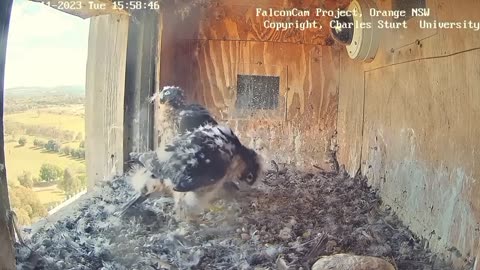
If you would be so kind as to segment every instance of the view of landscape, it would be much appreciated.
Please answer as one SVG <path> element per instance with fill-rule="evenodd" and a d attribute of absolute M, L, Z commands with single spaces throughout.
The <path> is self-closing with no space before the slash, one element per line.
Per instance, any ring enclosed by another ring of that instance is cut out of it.
<path fill-rule="evenodd" d="M 88 47 L 89 19 L 85 20 L 57 10 L 40 3 L 24 0 L 15 0 L 13 5 L 7 44 L 7 51 L 5 77 L 5 99 L 4 118 L 6 167 L 10 201 L 21 225 L 30 225 L 40 218 L 48 215 L 48 211 L 54 208 L 72 196 L 84 190 L 86 186 L 85 151 L 84 147 L 85 131 L 84 107 L 86 63 Z"/>
<path fill-rule="evenodd" d="M 80 87 L 32 88 L 14 88 L 6 90 L 5 99 L 5 132 L 7 176 L 10 188 L 10 199 L 21 224 L 29 224 L 35 219 L 46 215 L 48 211 L 62 202 L 67 198 L 86 188 L 84 137 L 84 89 Z"/>

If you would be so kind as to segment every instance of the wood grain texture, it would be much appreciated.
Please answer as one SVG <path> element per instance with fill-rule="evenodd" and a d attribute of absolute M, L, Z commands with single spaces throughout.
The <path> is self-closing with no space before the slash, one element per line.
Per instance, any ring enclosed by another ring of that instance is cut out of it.
<path fill-rule="evenodd" d="M 181 24 L 191 26 L 178 28 L 176 32 L 179 39 L 191 39 L 237 41 L 266 41 L 323 45 L 333 45 L 333 40 L 329 34 L 329 16 L 315 16 L 315 8 L 330 9 L 342 8 L 349 4 L 350 0 L 336 1 L 320 1 L 316 0 L 298 1 L 291 0 L 285 1 L 268 0 L 255 2 L 251 1 L 179 1 L 166 7 L 170 12 L 173 21 L 181 21 Z M 283 17 L 263 16 L 257 16 L 256 8 L 295 9 L 310 10 L 310 16 Z M 263 26 L 266 20 L 273 22 L 303 22 L 307 20 L 311 22 L 316 21 L 321 28 L 313 28 L 302 30 L 296 28 L 280 31 Z"/>
<path fill-rule="evenodd" d="M 97 17 L 91 19 L 89 39 L 89 49 L 87 61 L 86 94 L 86 152 L 87 174 L 90 189 L 95 183 L 109 178 L 114 175 L 123 173 L 123 145 L 124 103 L 126 55 L 129 17 L 122 15 L 106 15 Z"/>
<path fill-rule="evenodd" d="M 316 45 L 279 42 L 196 40 L 180 40 L 167 27 L 163 37 L 161 85 L 179 85 L 187 90 L 187 100 L 198 102 L 207 106 L 217 118 L 235 128 L 248 144 L 263 149 L 267 158 L 273 158 L 281 162 L 292 162 L 302 166 L 325 165 L 325 153 L 329 147 L 330 139 L 335 129 L 338 98 L 338 70 L 339 52 L 329 48 Z M 238 74 L 280 76 L 279 105 L 276 110 L 253 110 L 241 113 L 235 108 Z M 285 151 L 293 154 L 285 156 Z"/>
<path fill-rule="evenodd" d="M 4 146 L 5 148 L 4 139 L 3 114 L 4 104 L 4 80 L 5 70 L 6 50 L 8 33 L 12 4 L 12 0 L 8 0 L 0 2 L 0 119 L 1 123 L 0 128 L 0 269 L 11 270 L 15 270 L 15 252 L 13 246 L 14 237 L 13 230 L 7 217 L 10 211 L 10 207 L 5 160 Z"/>
<path fill-rule="evenodd" d="M 215 5 L 203 7 L 203 11 L 193 8 L 185 18 L 179 21 L 174 12 L 164 13 L 164 27 L 162 43 L 161 85 L 178 85 L 186 89 L 188 101 L 195 101 L 206 105 L 218 119 L 235 129 L 246 143 L 259 150 L 268 159 L 291 163 L 310 168 L 312 164 L 326 166 L 325 161 L 331 138 L 335 132 L 336 116 L 338 101 L 338 71 L 339 51 L 313 44 L 305 44 L 304 40 L 294 39 L 288 40 L 286 35 L 277 36 L 261 33 L 258 20 L 245 20 L 245 14 L 237 13 L 240 9 L 230 1 L 221 1 Z M 235 108 L 237 79 L 237 74 L 262 75 L 272 75 L 280 77 L 279 107 L 274 110 L 258 110 L 239 113 Z M 272 0 L 252 3 L 246 2 L 244 7 L 253 12 L 252 7 L 259 6 L 300 6 L 296 1 L 287 1 L 280 5 Z M 201 15 L 211 8 L 215 9 L 220 17 Z M 220 33 L 229 33 L 230 37 L 218 39 Z M 306 3 L 310 6 L 319 1 Z M 251 26 L 245 29 L 245 22 Z"/>
<path fill-rule="evenodd" d="M 358 164 L 358 157 L 361 156 L 362 173 L 369 177 L 370 183 L 378 189 L 385 203 L 390 204 L 399 215 L 415 233 L 429 240 L 429 246 L 435 251 L 441 252 L 461 267 L 466 261 L 480 255 L 480 200 L 478 195 L 480 191 L 478 156 L 480 130 L 474 119 L 479 119 L 480 97 L 478 93 L 478 64 L 480 53 L 480 36 L 476 31 L 465 29 L 420 29 L 416 26 L 418 19 L 408 21 L 408 29 L 397 31 L 384 31 L 377 58 L 371 63 L 362 65 L 361 72 L 365 76 L 361 76 L 356 72 L 341 72 L 339 103 L 339 140 L 341 144 L 341 161 L 347 165 Z M 451 21 L 461 21 L 465 20 L 480 21 L 478 10 L 480 3 L 464 0 L 457 1 L 433 0 L 426 3 L 434 15 L 426 20 Z M 360 109 L 352 102 L 363 101 L 351 86 L 364 87 L 365 95 L 362 147 L 357 147 L 358 115 Z M 381 6 L 386 9 L 390 8 L 392 1 L 380 1 Z"/>
<path fill-rule="evenodd" d="M 153 107 L 149 100 L 155 90 L 155 62 L 157 50 L 158 13 L 154 11 L 149 12 L 142 10 L 133 12 L 130 21 L 128 37 L 127 59 L 126 66 L 125 99 L 125 110 L 124 115 L 125 119 L 124 130 L 124 157 L 127 158 L 129 153 L 133 151 L 138 152 L 148 151 L 153 149 L 154 136 L 153 131 L 154 124 Z"/>
<path fill-rule="evenodd" d="M 442 22 L 461 22 L 470 20 L 476 22 L 480 21 L 480 17 L 477 11 L 480 7 L 480 1 L 461 0 L 457 1 L 439 0 L 427 1 L 427 6 L 431 12 L 431 16 L 423 18 L 415 18 L 407 21 L 408 29 L 389 30 L 380 30 L 382 36 L 379 49 L 375 61 L 365 65 L 365 70 L 372 70 L 389 65 L 395 65 L 428 58 L 432 58 L 452 55 L 467 50 L 471 50 L 480 47 L 480 37 L 479 32 L 469 29 L 431 29 L 419 27 L 419 20 L 422 19 L 429 22 L 437 21 Z M 392 5 L 392 0 L 379 2 L 379 9 L 390 9 Z"/>
<path fill-rule="evenodd" d="M 364 100 L 365 90 L 363 81 L 364 75 L 363 67 L 362 63 L 351 60 L 345 52 L 340 57 L 340 67 L 339 100 L 337 126 L 339 150 L 338 156 L 339 163 L 344 165 L 347 172 L 352 176 L 356 175 L 360 168 L 362 143 Z"/>
<path fill-rule="evenodd" d="M 362 158 L 362 170 L 372 184 L 380 189 L 380 193 L 384 199 L 411 228 L 420 235 L 429 235 L 433 230 L 438 237 L 430 238 L 430 245 L 437 248 L 452 246 L 459 250 L 461 257 L 466 257 L 477 252 L 480 247 L 479 216 L 479 203 L 478 196 L 480 171 L 477 165 L 480 129 L 475 119 L 480 119 L 480 99 L 478 93 L 478 76 L 480 69 L 476 63 L 480 60 L 480 51 L 472 51 L 453 56 L 403 64 L 395 67 L 387 67 L 366 73 L 365 119 Z M 452 258 L 456 259 L 455 255 L 451 254 Z"/>
<path fill-rule="evenodd" d="M 164 29 L 163 16 L 163 12 L 160 12 L 158 16 L 157 27 L 158 31 L 157 36 L 157 40 L 155 58 L 155 73 L 154 82 L 155 92 L 159 92 L 161 89 L 161 83 L 160 78 L 162 67 L 162 56 L 161 58 L 162 50 L 162 45 L 163 43 L 162 38 Z M 153 138 L 154 136 L 153 145 L 153 149 L 157 149 L 159 145 L 158 137 L 159 127 L 158 121 L 161 117 L 160 112 L 155 107 L 159 105 L 155 103 L 153 105 Z"/>

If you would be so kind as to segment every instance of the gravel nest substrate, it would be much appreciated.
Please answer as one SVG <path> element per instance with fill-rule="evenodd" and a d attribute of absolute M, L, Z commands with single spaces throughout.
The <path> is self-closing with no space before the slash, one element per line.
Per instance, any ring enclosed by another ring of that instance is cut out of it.
<path fill-rule="evenodd" d="M 269 172 L 255 189 L 241 191 L 236 202 L 223 203 L 223 210 L 217 209 L 204 213 L 201 224 L 189 224 L 177 221 L 173 215 L 171 198 L 162 197 L 150 199 L 138 206 L 132 207 L 124 217 L 115 215 L 135 194 L 125 179 L 121 177 L 96 188 L 67 215 L 58 221 L 49 223 L 32 234 L 24 233 L 24 244 L 16 244 L 17 256 L 17 269 L 169 269 L 278 269 L 280 264 L 287 265 L 292 269 L 309 269 L 319 256 L 342 253 L 382 257 L 401 270 L 454 269 L 424 248 L 423 243 L 412 234 L 387 207 L 383 207 L 379 198 L 367 185 L 363 179 L 304 172 L 289 169 L 278 172 Z"/>

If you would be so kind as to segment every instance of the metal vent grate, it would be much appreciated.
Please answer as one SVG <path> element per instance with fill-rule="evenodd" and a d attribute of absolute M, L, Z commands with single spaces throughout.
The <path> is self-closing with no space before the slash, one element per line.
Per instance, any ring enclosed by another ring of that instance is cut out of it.
<path fill-rule="evenodd" d="M 264 109 L 269 110 L 278 108 L 278 102 L 280 82 L 280 77 L 276 76 L 248 75 L 237 75 L 237 96 L 235 105 L 237 109 Z"/>

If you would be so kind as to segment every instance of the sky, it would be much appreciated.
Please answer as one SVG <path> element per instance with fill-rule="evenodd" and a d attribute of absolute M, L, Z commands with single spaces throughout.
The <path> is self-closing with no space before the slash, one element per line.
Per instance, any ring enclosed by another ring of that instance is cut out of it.
<path fill-rule="evenodd" d="M 86 66 L 88 43 L 89 21 L 58 11 L 43 4 L 24 0 L 14 0 L 8 36 L 5 79 L 5 88 L 22 87 L 49 87 L 65 85 L 85 85 Z"/>

